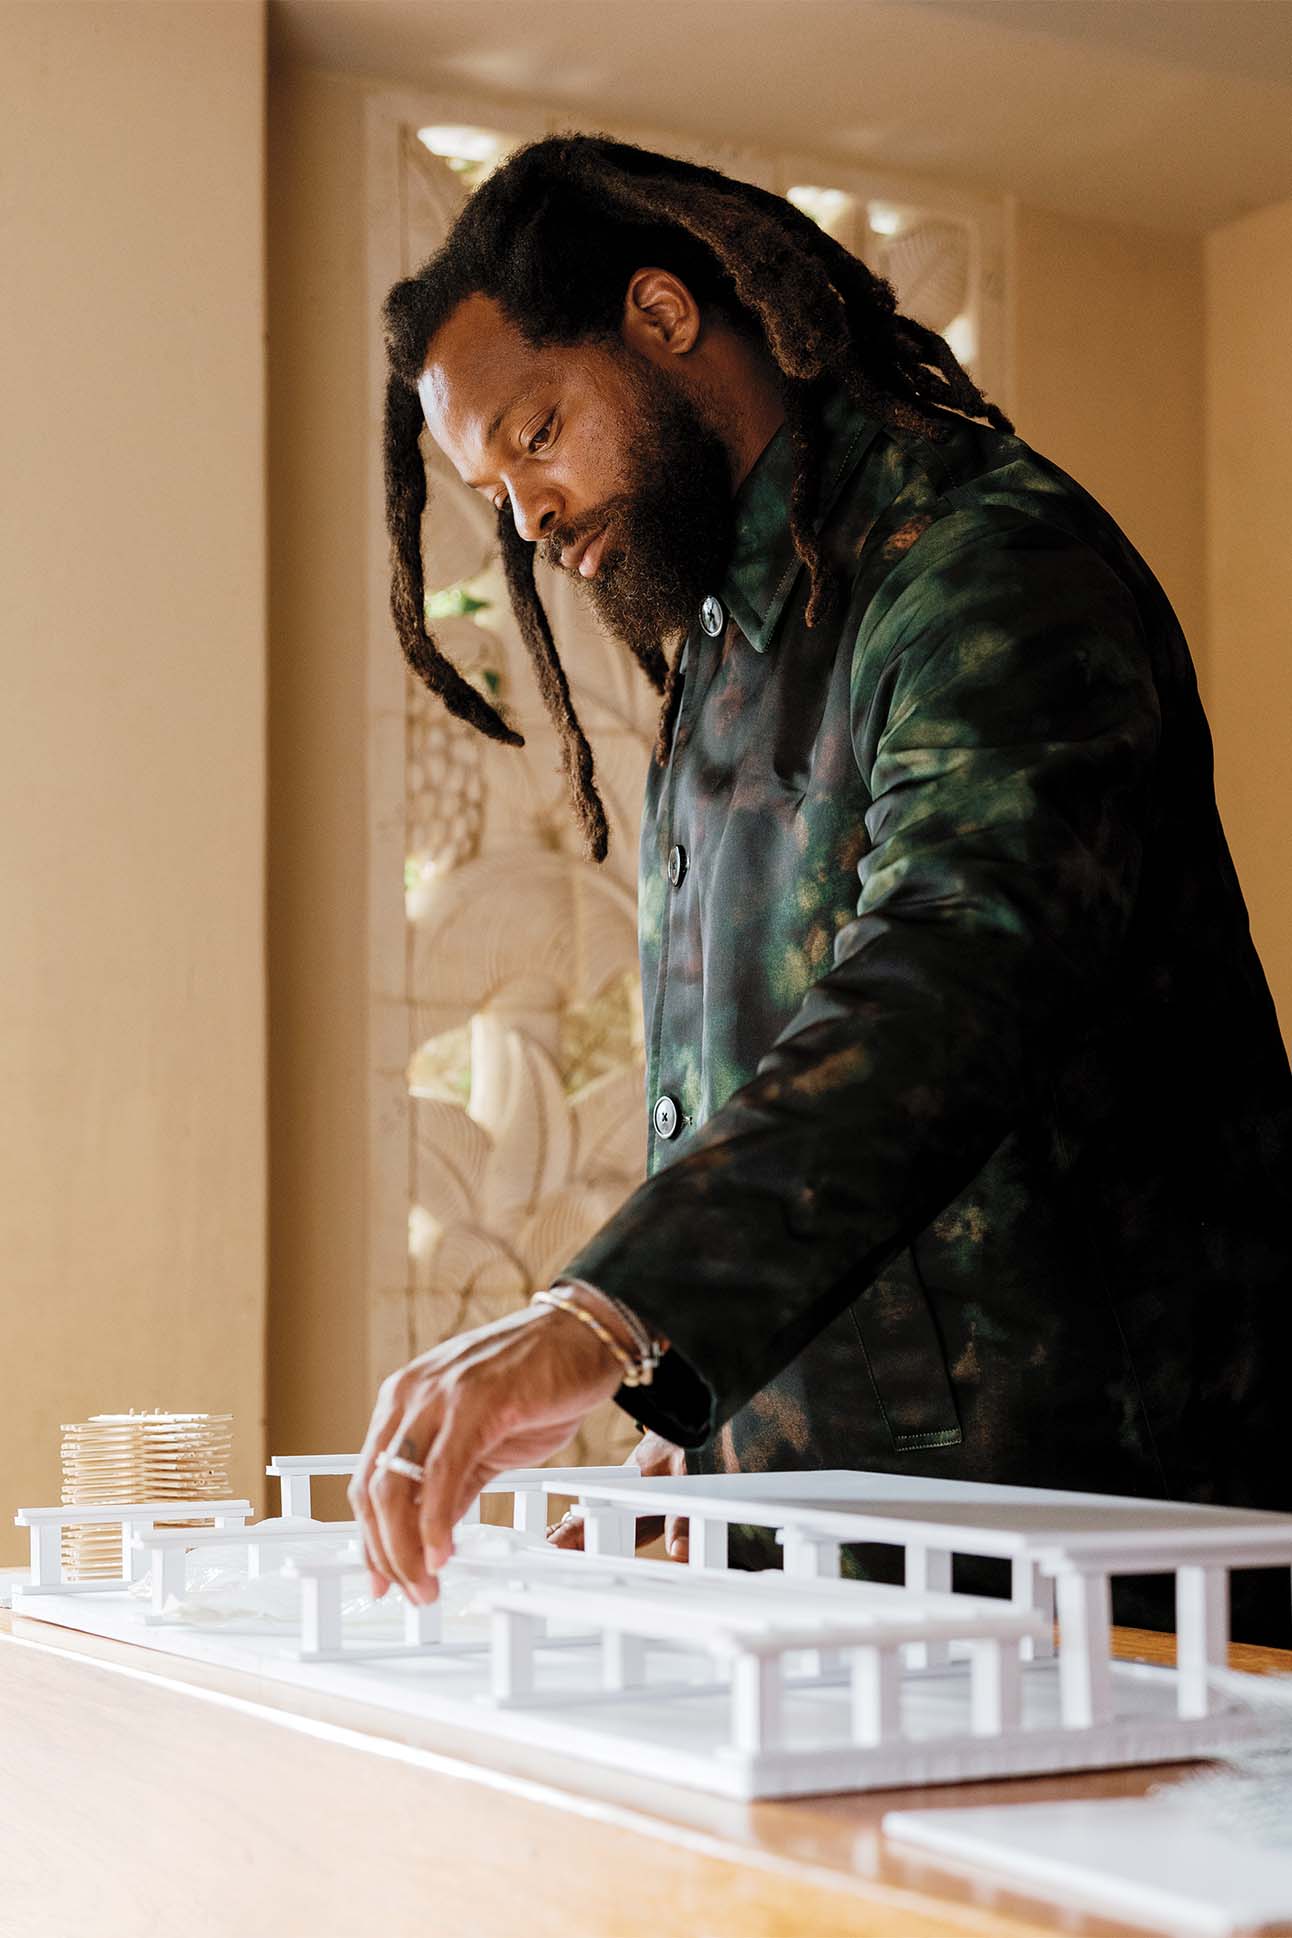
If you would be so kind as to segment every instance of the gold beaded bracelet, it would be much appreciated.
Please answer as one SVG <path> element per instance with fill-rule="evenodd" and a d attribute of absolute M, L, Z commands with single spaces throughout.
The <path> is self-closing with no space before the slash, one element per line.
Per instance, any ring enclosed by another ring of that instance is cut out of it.
<path fill-rule="evenodd" d="M 642 1354 L 639 1360 L 634 1360 L 623 1346 L 597 1318 L 574 1300 L 565 1298 L 549 1289 L 538 1291 L 531 1295 L 530 1303 L 544 1305 L 570 1313 L 591 1329 L 611 1350 L 624 1369 L 623 1385 L 631 1387 L 651 1384 L 658 1357 L 653 1350 Z"/>
<path fill-rule="evenodd" d="M 552 1282 L 551 1290 L 583 1291 L 592 1295 L 594 1317 L 598 1301 L 607 1306 L 622 1320 L 641 1359 L 652 1356 L 657 1364 L 667 1342 L 654 1336 L 638 1315 L 616 1297 L 582 1279 L 561 1277 Z"/>

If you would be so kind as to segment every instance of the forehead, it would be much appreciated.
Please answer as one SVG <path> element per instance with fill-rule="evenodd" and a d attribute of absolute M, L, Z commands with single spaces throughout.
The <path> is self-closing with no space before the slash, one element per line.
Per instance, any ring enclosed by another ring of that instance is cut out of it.
<path fill-rule="evenodd" d="M 557 352 L 534 350 L 493 299 L 477 293 L 466 298 L 432 337 L 417 388 L 430 433 L 461 470 L 479 464 L 491 442 L 491 429 L 500 413 L 552 376 Z"/>

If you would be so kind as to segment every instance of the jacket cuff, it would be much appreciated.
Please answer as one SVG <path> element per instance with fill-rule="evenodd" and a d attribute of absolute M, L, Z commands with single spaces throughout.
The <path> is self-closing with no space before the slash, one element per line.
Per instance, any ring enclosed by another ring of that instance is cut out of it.
<path fill-rule="evenodd" d="M 621 1385 L 612 1398 L 641 1428 L 655 1432 L 684 1449 L 701 1447 L 717 1430 L 719 1395 L 688 1355 L 685 1338 L 679 1336 L 678 1314 L 671 1310 L 666 1321 L 663 1309 L 657 1309 L 640 1284 L 641 1274 L 628 1262 L 622 1267 L 604 1250 L 595 1267 L 590 1263 L 597 1245 L 596 1238 L 551 1280 L 553 1284 L 580 1280 L 625 1305 L 653 1335 L 670 1339 L 669 1347 L 662 1355 L 650 1384 L 640 1386 Z"/>
<path fill-rule="evenodd" d="M 693 1449 L 704 1445 L 716 1430 L 714 1393 L 674 1347 L 665 1352 L 649 1386 L 621 1386 L 612 1398 L 642 1428 L 656 1433 L 676 1446 Z"/>

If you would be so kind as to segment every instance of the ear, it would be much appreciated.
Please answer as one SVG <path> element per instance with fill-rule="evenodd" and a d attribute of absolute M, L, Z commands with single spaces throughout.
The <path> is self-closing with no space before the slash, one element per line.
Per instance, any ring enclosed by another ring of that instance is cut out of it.
<path fill-rule="evenodd" d="M 626 344 L 656 360 L 685 353 L 695 347 L 701 332 L 701 316 L 699 306 L 687 286 L 668 270 L 644 267 L 634 272 L 627 287 L 621 333 Z"/>

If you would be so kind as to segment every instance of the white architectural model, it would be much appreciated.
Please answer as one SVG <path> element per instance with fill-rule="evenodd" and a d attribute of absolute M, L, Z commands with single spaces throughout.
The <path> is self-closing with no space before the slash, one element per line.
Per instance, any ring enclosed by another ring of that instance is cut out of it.
<path fill-rule="evenodd" d="M 1234 1695 L 1241 1680 L 1225 1672 L 1230 1569 L 1292 1565 L 1292 1516 L 1193 1505 L 840 1471 L 633 1480 L 623 1467 L 521 1470 L 501 1476 L 485 1492 L 513 1496 L 511 1529 L 461 1524 L 437 1604 L 419 1608 L 391 1591 L 401 1619 L 371 1605 L 354 1522 L 308 1524 L 312 1478 L 353 1472 L 353 1455 L 274 1459 L 289 1527 L 248 1525 L 247 1501 L 24 1509 L 15 1518 L 32 1532 L 32 1581 L 13 1598 L 16 1612 L 745 1798 L 882 1787 L 1200 1757 L 1262 1731 L 1267 1718 Z M 1179 1669 L 1112 1661 L 1110 1654 L 1110 1579 L 1153 1571 L 1176 1576 Z M 287 1601 L 289 1621 L 219 1620 L 188 1594 L 195 1571 L 215 1559 Z M 112 1581 L 64 1582 L 60 1530 L 78 1516 L 121 1526 L 122 1574 Z M 636 1557 L 635 1520 L 668 1511 L 690 1516 L 690 1565 Z M 905 1553 L 902 1587 L 840 1578 L 840 1546 L 851 1542 L 891 1544 Z M 785 1568 L 757 1573 L 727 1569 L 727 1528 L 735 1522 L 775 1529 Z M 1004 1557 L 1010 1565 L 1013 1595 L 1005 1600 L 951 1591 L 952 1554 Z M 543 1542 L 551 1494 L 578 1497 L 585 1519 L 585 1552 L 557 1552 Z M 164 1521 L 206 1516 L 211 1530 L 167 1530 Z"/>

